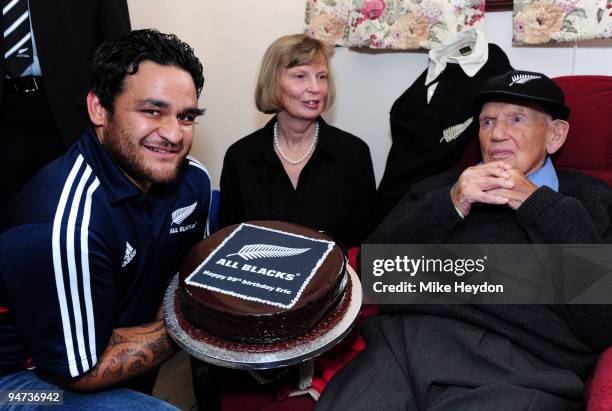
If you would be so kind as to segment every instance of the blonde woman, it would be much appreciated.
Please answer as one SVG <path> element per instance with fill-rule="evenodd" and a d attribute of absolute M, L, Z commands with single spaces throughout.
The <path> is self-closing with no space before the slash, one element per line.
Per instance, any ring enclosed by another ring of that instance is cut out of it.
<path fill-rule="evenodd" d="M 264 54 L 259 74 L 255 95 L 256 106 L 262 112 L 275 115 L 263 128 L 241 139 L 230 147 L 225 156 L 221 179 L 221 196 L 219 223 L 221 227 L 249 220 L 281 220 L 297 223 L 328 232 L 349 247 L 358 245 L 368 233 L 368 216 L 375 192 L 374 174 L 368 146 L 359 138 L 326 123 L 320 115 L 333 104 L 335 91 L 329 63 L 333 50 L 329 45 L 301 34 L 282 36 L 272 43 Z"/>

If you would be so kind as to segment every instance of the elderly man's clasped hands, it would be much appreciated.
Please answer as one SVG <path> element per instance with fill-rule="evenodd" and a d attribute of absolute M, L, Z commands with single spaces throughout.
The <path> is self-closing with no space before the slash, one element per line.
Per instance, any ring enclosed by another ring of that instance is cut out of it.
<path fill-rule="evenodd" d="M 497 204 L 502 205 L 506 204 L 515 210 L 538 188 L 520 170 L 513 168 L 504 161 L 494 161 L 484 164 L 480 164 L 466 169 L 460 176 L 457 182 L 452 186 L 451 197 L 454 205 L 463 217 L 468 215 L 474 203 Z"/>

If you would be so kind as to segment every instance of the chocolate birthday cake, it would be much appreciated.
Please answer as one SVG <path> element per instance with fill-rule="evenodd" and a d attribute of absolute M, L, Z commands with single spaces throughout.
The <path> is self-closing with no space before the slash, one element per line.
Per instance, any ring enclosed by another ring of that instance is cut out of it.
<path fill-rule="evenodd" d="M 260 221 L 226 227 L 198 243 L 187 256 L 180 269 L 178 300 L 184 318 L 193 326 L 223 340 L 241 343 L 275 343 L 294 338 L 308 332 L 337 308 L 341 301 L 347 287 L 348 277 L 345 258 L 341 249 L 326 235 L 302 226 L 282 222 Z"/>

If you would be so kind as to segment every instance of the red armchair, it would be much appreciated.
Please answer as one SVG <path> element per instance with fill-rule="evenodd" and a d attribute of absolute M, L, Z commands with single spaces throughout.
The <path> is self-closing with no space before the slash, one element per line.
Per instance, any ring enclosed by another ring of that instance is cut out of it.
<path fill-rule="evenodd" d="M 568 139 L 557 155 L 554 162 L 557 167 L 578 171 L 604 180 L 612 185 L 612 76 L 565 76 L 554 79 L 564 91 L 567 105 L 571 108 L 570 119 L 570 129 Z"/>
<path fill-rule="evenodd" d="M 570 125 L 569 137 L 554 161 L 557 167 L 574 170 L 597 177 L 612 185 L 612 76 L 566 76 L 555 78 L 556 83 L 564 90 L 567 103 L 571 109 L 569 121 Z M 612 410 L 612 347 L 601 355 L 594 373 L 585 393 L 589 411 L 597 411 Z"/>

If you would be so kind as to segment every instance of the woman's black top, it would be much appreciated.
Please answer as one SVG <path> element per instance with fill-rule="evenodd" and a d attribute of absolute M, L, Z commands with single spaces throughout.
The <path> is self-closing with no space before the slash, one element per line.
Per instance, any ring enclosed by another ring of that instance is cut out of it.
<path fill-rule="evenodd" d="M 230 146 L 225 155 L 220 184 L 221 194 L 219 220 L 220 227 L 251 220 L 281 220 L 304 225 L 330 233 L 348 247 L 359 245 L 370 230 L 369 216 L 375 193 L 375 181 L 369 148 L 361 139 L 328 124 L 322 118 L 318 119 L 320 129 L 318 142 L 314 152 L 301 172 L 295 190 L 273 148 L 273 126 L 277 118 L 273 118 L 265 127 L 243 138 Z"/>

